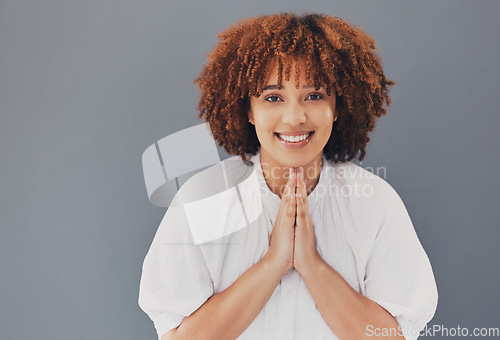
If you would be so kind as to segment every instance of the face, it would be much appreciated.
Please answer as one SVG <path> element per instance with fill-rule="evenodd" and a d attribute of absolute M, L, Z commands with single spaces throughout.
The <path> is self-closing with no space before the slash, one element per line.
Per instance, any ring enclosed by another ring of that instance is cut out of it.
<path fill-rule="evenodd" d="M 315 162 L 321 162 L 323 150 L 330 137 L 335 115 L 336 102 L 334 93 L 329 97 L 324 87 L 317 90 L 306 82 L 305 67 L 301 67 L 300 88 L 296 89 L 294 77 L 296 63 L 292 64 L 290 79 L 286 82 L 283 74 L 282 88 L 278 90 L 278 67 L 277 62 L 273 69 L 268 83 L 259 97 L 250 97 L 249 121 L 255 126 L 258 139 L 261 145 L 261 162 L 274 167 L 296 167 L 300 166 L 307 167 Z"/>

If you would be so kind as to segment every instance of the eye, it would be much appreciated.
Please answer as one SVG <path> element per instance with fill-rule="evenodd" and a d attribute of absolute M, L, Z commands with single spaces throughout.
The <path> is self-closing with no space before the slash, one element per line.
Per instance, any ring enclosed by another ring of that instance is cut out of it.
<path fill-rule="evenodd" d="M 280 100 L 281 100 L 281 98 L 275 95 L 269 95 L 271 96 L 267 96 L 265 99 L 266 101 L 271 102 L 276 102 Z"/>
<path fill-rule="evenodd" d="M 309 95 L 306 99 L 309 99 L 315 101 L 323 98 L 323 95 L 319 93 L 313 93 Z"/>

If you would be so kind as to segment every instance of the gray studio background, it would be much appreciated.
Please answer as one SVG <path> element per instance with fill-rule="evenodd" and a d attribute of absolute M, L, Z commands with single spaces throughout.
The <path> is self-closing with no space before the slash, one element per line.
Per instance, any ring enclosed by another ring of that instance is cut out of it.
<path fill-rule="evenodd" d="M 387 168 L 386 180 L 396 189 L 405 202 L 417 232 L 433 266 L 439 290 L 439 309 L 430 324 L 448 327 L 500 327 L 498 283 L 500 279 L 498 174 L 500 155 L 498 151 L 500 52 L 498 44 L 500 1 L 273 1 L 206 1 L 59 0 L 33 1 L 0 0 L 0 339 L 156 339 L 153 324 L 137 305 L 141 265 L 165 210 L 148 202 L 141 166 L 141 154 L 152 143 L 172 133 L 197 124 L 198 89 L 192 84 L 216 41 L 215 35 L 242 17 L 282 11 L 316 11 L 338 16 L 363 27 L 376 40 L 388 78 L 395 81 L 389 113 L 379 121 L 361 166 Z"/>

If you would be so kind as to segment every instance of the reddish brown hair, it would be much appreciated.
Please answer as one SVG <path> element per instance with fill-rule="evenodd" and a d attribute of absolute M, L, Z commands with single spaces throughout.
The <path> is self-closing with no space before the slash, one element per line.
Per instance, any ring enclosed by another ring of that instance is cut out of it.
<path fill-rule="evenodd" d="M 248 120 L 249 96 L 260 96 L 270 76 L 269 70 L 274 60 L 279 62 L 278 86 L 282 86 L 282 72 L 288 82 L 291 71 L 291 58 L 305 61 L 306 80 L 318 89 L 323 86 L 330 95 L 334 91 L 337 103 L 338 120 L 334 123 L 331 136 L 323 151 L 327 159 L 337 162 L 349 161 L 359 154 L 359 161 L 366 155 L 365 147 L 369 140 L 368 134 L 375 128 L 375 119 L 386 113 L 386 107 L 390 105 L 389 86 L 396 84 L 386 79 L 373 39 L 359 27 L 347 23 L 342 19 L 322 14 L 309 14 L 301 16 L 286 13 L 248 18 L 236 23 L 218 35 L 219 43 L 209 55 L 209 59 L 196 80 L 201 90 L 201 97 L 198 108 L 200 112 L 199 118 L 204 118 L 210 125 L 214 139 L 230 154 L 239 155 L 245 160 L 245 154 L 256 154 L 260 147 L 254 127 Z M 295 83 L 299 87 L 300 67 L 296 64 Z"/>

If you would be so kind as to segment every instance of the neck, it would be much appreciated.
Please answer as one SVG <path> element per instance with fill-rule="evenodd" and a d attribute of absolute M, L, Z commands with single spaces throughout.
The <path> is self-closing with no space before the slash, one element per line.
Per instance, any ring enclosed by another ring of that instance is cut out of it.
<path fill-rule="evenodd" d="M 281 198 L 285 188 L 288 179 L 290 166 L 282 165 L 278 163 L 264 152 L 261 151 L 260 160 L 262 171 L 268 187 L 275 194 Z M 302 166 L 304 170 L 304 179 L 308 196 L 313 190 L 318 183 L 322 165 L 322 152 L 307 164 L 297 165 L 298 166 Z"/>

